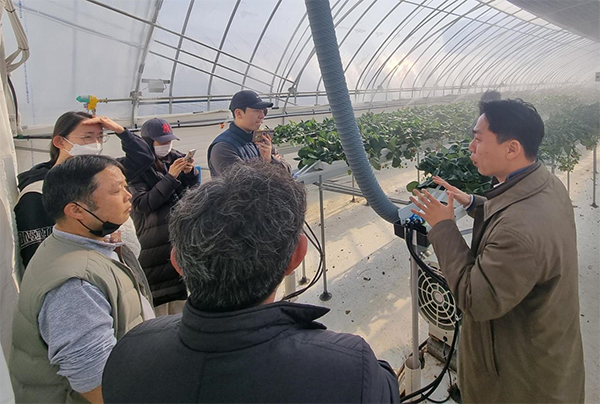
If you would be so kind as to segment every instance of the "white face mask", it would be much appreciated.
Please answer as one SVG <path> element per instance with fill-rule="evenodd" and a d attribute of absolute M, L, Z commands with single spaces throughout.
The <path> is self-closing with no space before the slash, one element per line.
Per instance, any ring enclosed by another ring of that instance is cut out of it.
<path fill-rule="evenodd" d="M 172 142 L 171 142 L 167 145 L 155 145 L 154 147 L 155 153 L 158 158 L 162 158 L 169 154 L 172 149 Z"/>
<path fill-rule="evenodd" d="M 71 156 L 88 155 L 101 155 L 103 148 L 103 143 L 95 143 L 80 145 L 82 144 L 74 144 L 65 138 L 66 141 L 70 143 L 73 147 L 68 152 Z"/>

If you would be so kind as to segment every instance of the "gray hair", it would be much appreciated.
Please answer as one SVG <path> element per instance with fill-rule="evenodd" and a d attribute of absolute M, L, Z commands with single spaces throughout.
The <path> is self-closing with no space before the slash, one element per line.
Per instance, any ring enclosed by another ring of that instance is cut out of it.
<path fill-rule="evenodd" d="M 302 229 L 306 207 L 306 193 L 303 185 L 298 183 L 282 167 L 260 161 L 235 164 L 220 176 L 194 189 L 190 189 L 171 212 L 169 227 L 171 242 L 175 250 L 175 260 L 184 273 L 184 278 L 194 305 L 199 310 L 214 312 L 232 311 L 252 307 L 265 300 L 281 282 L 298 242 Z"/>

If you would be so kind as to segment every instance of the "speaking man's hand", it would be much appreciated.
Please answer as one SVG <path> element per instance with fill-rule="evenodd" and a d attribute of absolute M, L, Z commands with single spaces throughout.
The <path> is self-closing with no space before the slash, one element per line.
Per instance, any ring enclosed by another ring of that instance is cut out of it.
<path fill-rule="evenodd" d="M 411 212 L 421 217 L 432 227 L 441 221 L 450 219 L 454 220 L 454 192 L 447 192 L 448 196 L 448 201 L 447 206 L 441 203 L 426 190 L 424 189 L 422 193 L 416 189 L 412 192 L 418 197 L 418 199 L 411 195 L 410 200 L 421 210 L 411 209 Z"/>

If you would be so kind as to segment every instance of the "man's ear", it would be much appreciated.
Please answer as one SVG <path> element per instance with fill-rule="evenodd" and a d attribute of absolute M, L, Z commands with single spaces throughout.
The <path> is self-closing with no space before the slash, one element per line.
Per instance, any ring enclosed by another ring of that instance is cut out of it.
<path fill-rule="evenodd" d="M 285 273 L 286 276 L 292 273 L 300 264 L 303 260 L 305 256 L 307 251 L 308 241 L 305 234 L 301 233 L 299 239 L 297 246 L 293 253 Z"/>
<path fill-rule="evenodd" d="M 85 212 L 84 211 L 80 206 L 75 203 L 71 202 L 70 202 L 63 208 L 63 212 L 66 217 L 72 218 L 77 220 L 81 220 L 84 219 Z"/>
<path fill-rule="evenodd" d="M 524 149 L 522 145 L 518 140 L 514 139 L 507 141 L 506 158 L 509 160 L 513 160 L 518 157 L 522 155 L 524 155 Z"/>
<path fill-rule="evenodd" d="M 240 119 L 243 118 L 243 112 L 241 109 L 237 108 L 234 110 L 234 114 L 236 119 Z"/>
<path fill-rule="evenodd" d="M 183 272 L 176 260 L 175 248 L 174 246 L 171 250 L 170 257 L 171 264 L 172 264 L 178 274 L 182 277 L 183 277 Z"/>

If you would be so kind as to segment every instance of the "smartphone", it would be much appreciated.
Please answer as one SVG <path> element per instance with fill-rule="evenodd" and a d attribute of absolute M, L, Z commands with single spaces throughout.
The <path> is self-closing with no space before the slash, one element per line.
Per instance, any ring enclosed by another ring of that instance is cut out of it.
<path fill-rule="evenodd" d="M 269 138 L 272 139 L 274 134 L 274 130 L 256 130 L 254 133 L 253 138 L 253 142 L 256 143 L 260 143 L 264 142 L 264 135 L 268 133 Z"/>
<path fill-rule="evenodd" d="M 190 162 L 193 158 L 195 154 L 196 150 L 197 149 L 192 149 L 188 151 L 185 157 L 184 157 L 187 162 Z"/>
<path fill-rule="evenodd" d="M 264 132 L 266 131 L 260 130 L 255 130 L 253 136 L 253 142 L 256 143 L 262 143 L 264 138 Z"/>

